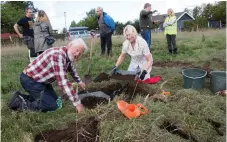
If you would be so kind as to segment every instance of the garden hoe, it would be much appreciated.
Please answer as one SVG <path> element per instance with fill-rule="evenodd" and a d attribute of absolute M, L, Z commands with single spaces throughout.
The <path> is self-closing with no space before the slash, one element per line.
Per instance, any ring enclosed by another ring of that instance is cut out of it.
<path fill-rule="evenodd" d="M 90 70 L 92 62 L 92 52 L 93 44 L 95 33 L 96 32 L 92 31 L 90 33 L 92 37 L 91 42 L 90 57 L 88 67 L 87 74 L 84 76 L 85 84 L 88 84 L 92 82 L 92 78 L 90 74 Z"/>

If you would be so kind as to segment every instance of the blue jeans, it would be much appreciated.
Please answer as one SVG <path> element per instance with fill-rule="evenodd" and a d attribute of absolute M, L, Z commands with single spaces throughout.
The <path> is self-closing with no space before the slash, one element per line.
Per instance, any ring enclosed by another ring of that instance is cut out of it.
<path fill-rule="evenodd" d="M 151 52 L 151 30 L 147 29 L 141 29 L 141 35 L 143 38 L 147 43 L 150 50 Z"/>
<path fill-rule="evenodd" d="M 22 96 L 25 100 L 27 103 L 28 109 L 34 111 L 43 111 L 43 112 L 56 110 L 58 107 L 57 102 L 56 102 L 58 98 L 51 84 L 46 84 L 37 82 L 33 79 L 22 72 L 20 76 L 20 80 L 22 87 L 30 94 L 28 95 L 23 95 L 22 93 Z"/>

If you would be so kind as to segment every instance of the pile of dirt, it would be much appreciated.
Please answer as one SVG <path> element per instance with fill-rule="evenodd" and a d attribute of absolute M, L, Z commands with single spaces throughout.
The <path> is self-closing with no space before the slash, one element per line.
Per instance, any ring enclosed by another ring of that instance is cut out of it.
<path fill-rule="evenodd" d="M 99 140 L 99 131 L 98 127 L 99 125 L 99 121 L 94 117 L 89 117 L 89 118 L 84 120 L 84 119 L 77 122 L 72 122 L 69 124 L 67 129 L 61 130 L 50 130 L 44 131 L 39 134 L 35 137 L 35 142 L 47 141 L 48 142 L 59 142 L 63 141 L 74 142 L 98 142 Z"/>

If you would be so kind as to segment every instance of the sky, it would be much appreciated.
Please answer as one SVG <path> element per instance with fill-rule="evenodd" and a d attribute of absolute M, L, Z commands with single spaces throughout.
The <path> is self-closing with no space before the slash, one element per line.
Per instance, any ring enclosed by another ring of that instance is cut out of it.
<path fill-rule="evenodd" d="M 157 0 L 143 1 L 145 0 L 135 1 L 136 0 L 131 1 L 127 0 L 123 1 L 119 1 L 34 1 L 34 6 L 38 8 L 40 10 L 44 10 L 47 14 L 49 18 L 52 25 L 53 29 L 57 30 L 61 32 L 65 26 L 65 21 L 64 12 L 66 12 L 66 25 L 67 29 L 68 29 L 72 21 L 78 22 L 84 18 L 85 16 L 86 18 L 86 12 L 90 11 L 92 8 L 96 8 L 99 6 L 103 7 L 104 12 L 106 12 L 113 18 L 115 22 L 118 21 L 124 23 L 130 20 L 132 21 L 139 18 L 139 14 L 143 7 L 146 2 L 151 3 L 152 7 L 152 10 L 158 10 L 157 14 L 164 14 L 166 13 L 168 8 L 173 8 L 174 12 L 183 12 L 185 8 L 187 8 L 191 9 L 204 3 L 214 3 L 214 0 L 186 0 L 188 1 L 182 0 Z"/>

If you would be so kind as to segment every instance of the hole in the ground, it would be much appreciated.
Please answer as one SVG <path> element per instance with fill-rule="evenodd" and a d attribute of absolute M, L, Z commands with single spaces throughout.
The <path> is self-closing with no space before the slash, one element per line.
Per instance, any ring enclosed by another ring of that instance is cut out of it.
<path fill-rule="evenodd" d="M 184 126 L 180 127 L 179 123 L 178 125 L 175 123 L 170 123 L 172 122 L 168 120 L 164 120 L 163 124 L 158 127 L 161 129 L 165 129 L 169 132 L 175 135 L 177 135 L 185 139 L 190 140 L 196 142 L 198 141 L 193 137 L 192 137 L 190 133 L 185 131 L 183 127 Z"/>
<path fill-rule="evenodd" d="M 90 97 L 86 97 L 81 100 L 81 102 L 83 105 L 84 106 L 89 109 L 93 109 L 94 108 L 98 105 L 104 104 L 108 103 L 108 100 L 105 98 L 101 97 L 89 96 Z"/>
<path fill-rule="evenodd" d="M 92 116 L 85 120 L 84 119 L 77 122 L 72 122 L 69 124 L 67 129 L 61 130 L 50 130 L 44 131 L 39 134 L 35 137 L 35 142 L 47 141 L 48 142 L 58 142 L 63 141 L 78 142 L 98 142 L 99 140 L 99 130 L 98 128 L 99 122 L 96 118 Z"/>
<path fill-rule="evenodd" d="M 226 130 L 224 126 L 219 122 L 215 121 L 211 119 L 207 119 L 207 122 L 211 124 L 219 135 L 222 136 L 225 134 Z"/>
<path fill-rule="evenodd" d="M 109 99 L 112 100 L 115 96 L 119 96 L 120 94 L 124 94 L 123 99 L 125 101 L 129 102 L 135 98 L 137 94 L 146 96 L 148 94 L 153 94 L 153 92 L 149 92 L 149 89 L 143 86 L 146 86 L 146 84 L 137 84 L 139 85 L 135 89 L 136 83 L 137 82 L 133 82 L 115 81 L 117 82 L 104 84 L 99 82 L 98 82 L 91 85 L 86 88 L 88 92 L 87 92 L 84 90 L 79 91 L 78 93 L 79 97 L 81 95 L 88 94 L 92 94 L 100 92 L 106 94 L 104 95 L 109 97 L 110 98 L 104 97 L 101 96 L 103 95 L 97 95 L 100 97 L 97 97 L 93 95 L 84 95 L 87 96 L 82 98 L 81 101 L 82 103 L 86 108 L 91 109 L 95 108 L 96 106 L 100 104 L 104 104 L 108 103 Z M 63 99 L 68 100 L 68 98 L 67 96 L 63 96 Z M 133 96 L 134 88 L 135 90 L 135 92 Z"/>

